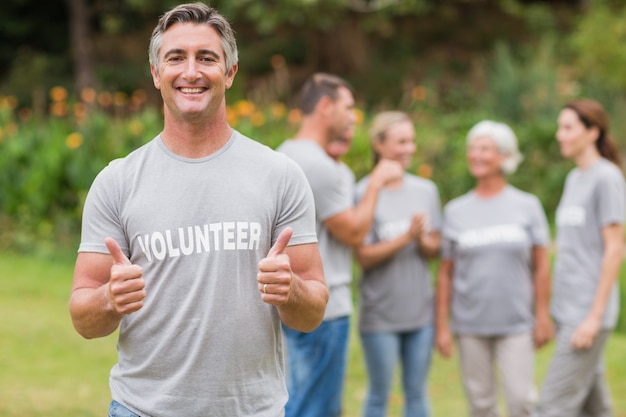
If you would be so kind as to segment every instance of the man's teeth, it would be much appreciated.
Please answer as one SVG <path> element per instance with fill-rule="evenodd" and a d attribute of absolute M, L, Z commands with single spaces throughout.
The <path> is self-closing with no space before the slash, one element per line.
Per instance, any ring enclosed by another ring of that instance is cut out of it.
<path fill-rule="evenodd" d="M 199 87 L 197 88 L 180 88 L 181 92 L 186 93 L 201 93 L 204 89 Z"/>

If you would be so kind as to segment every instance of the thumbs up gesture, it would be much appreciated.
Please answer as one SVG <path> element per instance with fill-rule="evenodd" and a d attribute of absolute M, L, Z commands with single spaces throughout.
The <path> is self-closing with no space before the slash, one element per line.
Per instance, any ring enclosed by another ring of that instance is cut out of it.
<path fill-rule="evenodd" d="M 117 241 L 111 238 L 106 238 L 105 243 L 109 251 L 113 258 L 113 264 L 111 268 L 110 277 L 108 284 L 108 293 L 109 299 L 115 311 L 121 315 L 129 314 L 138 310 L 143 307 L 143 301 L 146 295 L 142 268 L 137 265 L 133 265 L 122 251 Z"/>
<path fill-rule="evenodd" d="M 294 231 L 290 228 L 285 228 L 279 235 L 275 243 L 268 253 L 267 257 L 261 260 L 258 265 L 257 281 L 262 300 L 267 303 L 278 306 L 286 304 L 289 300 L 293 278 L 293 273 L 291 268 L 289 256 L 285 253 L 285 249 Z"/>

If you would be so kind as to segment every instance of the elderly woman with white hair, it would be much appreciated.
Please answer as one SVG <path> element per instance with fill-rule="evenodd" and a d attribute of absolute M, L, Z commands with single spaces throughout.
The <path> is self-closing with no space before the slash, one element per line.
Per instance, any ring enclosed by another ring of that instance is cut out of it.
<path fill-rule="evenodd" d="M 452 355 L 454 338 L 458 346 L 463 384 L 472 417 L 498 417 L 498 406 L 496 380 L 500 380 L 503 386 L 509 417 L 531 416 L 537 397 L 534 381 L 534 348 L 542 346 L 552 338 L 554 332 L 549 313 L 549 266 L 548 249 L 550 237 L 545 213 L 537 197 L 514 187 L 507 182 L 507 175 L 512 174 L 523 159 L 518 149 L 516 136 L 507 124 L 485 120 L 475 125 L 467 134 L 467 159 L 470 173 L 476 180 L 475 188 L 467 193 L 450 201 L 444 208 L 442 234 L 441 261 L 437 275 L 436 338 L 437 349 L 446 358 Z M 496 379 L 496 370 L 501 375 Z"/>

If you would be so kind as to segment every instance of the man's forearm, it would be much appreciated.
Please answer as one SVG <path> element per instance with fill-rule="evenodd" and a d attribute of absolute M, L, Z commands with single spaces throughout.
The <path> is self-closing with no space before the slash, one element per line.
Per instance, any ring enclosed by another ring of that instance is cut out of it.
<path fill-rule="evenodd" d="M 108 336 L 116 330 L 121 320 L 122 316 L 115 311 L 110 305 L 106 292 L 106 285 L 99 288 L 81 288 L 74 290 L 70 298 L 69 305 L 70 313 L 74 327 L 79 334 L 88 339 Z"/>
<path fill-rule="evenodd" d="M 281 321 L 288 327 L 303 332 L 309 332 L 317 328 L 322 321 L 324 316 L 329 295 L 328 288 L 324 283 L 314 280 L 303 280 L 297 277 L 297 283 L 288 303 L 277 307 Z"/>

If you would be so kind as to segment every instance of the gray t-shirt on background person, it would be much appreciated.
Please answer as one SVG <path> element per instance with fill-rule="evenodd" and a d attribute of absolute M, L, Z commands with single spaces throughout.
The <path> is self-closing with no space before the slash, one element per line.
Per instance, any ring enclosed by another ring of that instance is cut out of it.
<path fill-rule="evenodd" d="M 326 320 L 348 316 L 352 313 L 352 296 L 351 292 L 352 270 L 352 249 L 337 240 L 324 225 L 324 221 L 353 207 L 354 176 L 346 165 L 336 161 L 329 157 L 323 148 L 313 141 L 305 139 L 284 141 L 277 149 L 291 158 L 302 168 L 314 194 L 318 243 L 326 281 L 330 294 L 324 318 Z M 348 177 L 346 170 L 352 175 Z"/>
<path fill-rule="evenodd" d="M 290 245 L 316 242 L 312 192 L 301 170 L 294 162 L 235 131 L 224 148 L 206 158 L 190 159 L 173 154 L 158 137 L 122 159 L 111 162 L 95 179 L 85 204 L 80 252 L 109 253 L 103 241 L 108 236 L 113 237 L 133 263 L 143 267 L 147 296 L 141 309 L 123 318 L 119 328 L 118 362 L 111 371 L 110 382 L 112 398 L 138 414 L 149 416 L 228 416 L 281 417 L 287 399 L 281 326 L 276 308 L 262 301 L 256 279 L 259 261 L 265 257 L 281 230 L 290 225 L 294 231 Z"/>
<path fill-rule="evenodd" d="M 584 171 L 574 168 L 567 176 L 562 197 L 556 212 L 557 235 L 556 244 L 557 250 L 554 268 L 553 287 L 552 314 L 558 322 L 571 325 L 578 325 L 585 319 L 591 308 L 598 286 L 604 249 L 602 234 L 602 228 L 607 225 L 624 223 L 626 194 L 623 174 L 616 165 L 605 159 L 602 159 Z M 602 328 L 611 329 L 616 325 L 619 309 L 619 296 L 617 281 L 612 291 L 602 321 Z"/>
<path fill-rule="evenodd" d="M 432 278 L 426 261 L 418 252 L 417 244 L 413 242 L 405 247 L 391 258 L 373 268 L 364 270 L 359 285 L 359 330 L 363 332 L 388 332 L 411 331 L 431 323 L 433 319 L 433 301 Z M 412 215 L 422 213 L 426 214 L 429 230 L 439 231 L 441 226 L 441 210 L 438 190 L 432 181 L 406 173 L 401 187 L 397 189 L 383 188 L 379 195 L 372 227 L 365 240 L 364 244 L 373 244 L 394 239 L 407 232 L 410 227 Z M 358 182 L 356 189 L 357 202 L 362 198 L 369 182 L 369 175 Z"/>
<path fill-rule="evenodd" d="M 532 259 L 533 246 L 548 246 L 550 238 L 545 213 L 538 199 L 533 195 L 508 185 L 503 191 L 491 198 L 482 198 L 472 191 L 449 202 L 444 209 L 442 249 L 442 258 L 452 260 L 454 264 L 452 283 L 452 331 L 457 334 L 484 336 L 504 335 L 529 331 L 534 325 L 534 301 Z"/>

